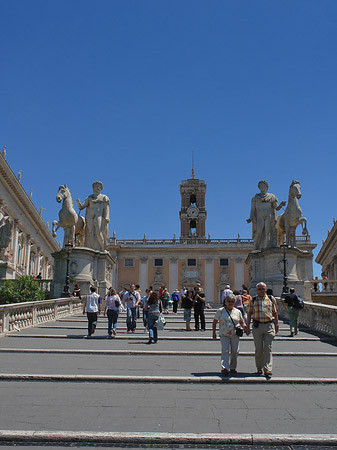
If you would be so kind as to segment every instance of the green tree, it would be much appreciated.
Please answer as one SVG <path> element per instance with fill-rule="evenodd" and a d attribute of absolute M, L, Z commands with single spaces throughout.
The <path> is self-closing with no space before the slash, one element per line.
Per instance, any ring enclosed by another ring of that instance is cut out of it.
<path fill-rule="evenodd" d="M 25 302 L 31 301 L 44 300 L 45 296 L 43 290 L 38 281 L 33 279 L 33 277 L 25 275 L 16 280 L 6 280 L 3 285 L 0 289 L 0 304 L 7 304 Z"/>

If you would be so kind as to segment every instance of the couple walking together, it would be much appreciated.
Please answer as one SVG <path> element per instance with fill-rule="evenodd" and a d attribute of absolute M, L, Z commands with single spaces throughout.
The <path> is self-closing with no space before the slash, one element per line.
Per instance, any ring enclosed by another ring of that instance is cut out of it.
<path fill-rule="evenodd" d="M 252 332 L 254 340 L 255 350 L 255 360 L 258 376 L 263 374 L 269 379 L 272 374 L 272 343 L 278 330 L 278 315 L 277 304 L 275 298 L 266 294 L 266 284 L 261 282 L 256 287 L 258 295 L 249 301 L 247 316 L 247 322 L 244 321 L 241 311 L 234 307 L 236 299 L 234 294 L 230 294 L 224 298 L 224 306 L 216 312 L 213 322 L 213 339 L 216 339 L 216 331 L 217 323 L 219 323 L 219 334 L 222 348 L 221 363 L 221 372 L 226 376 L 230 373 L 237 373 L 237 358 L 239 351 L 239 339 L 243 334 L 243 329 L 248 336 L 251 333 L 250 324 L 252 318 L 253 324 Z"/>

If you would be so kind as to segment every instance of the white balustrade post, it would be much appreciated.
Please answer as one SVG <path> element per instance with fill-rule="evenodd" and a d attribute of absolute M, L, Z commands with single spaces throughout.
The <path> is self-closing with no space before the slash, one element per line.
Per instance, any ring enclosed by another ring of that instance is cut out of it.
<path fill-rule="evenodd" d="M 33 303 L 32 308 L 32 324 L 34 327 L 37 323 L 37 304 L 35 303 Z"/>

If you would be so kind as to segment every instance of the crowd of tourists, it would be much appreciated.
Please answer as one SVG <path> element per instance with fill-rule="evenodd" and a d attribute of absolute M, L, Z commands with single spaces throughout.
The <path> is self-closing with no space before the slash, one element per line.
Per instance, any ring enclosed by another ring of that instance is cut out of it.
<path fill-rule="evenodd" d="M 255 362 L 258 375 L 272 376 L 272 343 L 278 331 L 278 312 L 277 303 L 271 290 L 267 290 L 266 284 L 261 282 L 256 285 L 257 294 L 254 298 L 250 296 L 247 288 L 243 285 L 241 291 L 231 291 L 229 284 L 224 289 L 221 296 L 223 306 L 216 311 L 212 325 L 212 333 L 213 339 L 217 339 L 217 326 L 221 344 L 221 371 L 224 376 L 237 373 L 237 361 L 239 350 L 239 341 L 245 332 L 247 336 L 252 332 L 255 348 Z M 203 289 L 198 283 L 193 289 L 182 288 L 180 292 L 177 288 L 171 295 L 165 286 L 161 287 L 157 293 L 152 287 L 147 288 L 143 297 L 139 285 L 131 284 L 129 289 L 122 289 L 118 294 L 111 286 L 104 297 L 105 301 L 104 313 L 108 320 L 108 338 L 116 336 L 119 313 L 126 310 L 126 328 L 128 333 L 135 333 L 137 322 L 141 309 L 144 331 L 148 331 L 149 344 L 156 343 L 158 339 L 158 330 L 162 329 L 165 322 L 163 314 L 169 314 L 170 303 L 172 303 L 172 311 L 176 314 L 179 306 L 183 309 L 183 316 L 187 331 L 192 331 L 191 325 L 192 309 L 194 313 L 194 331 L 205 331 L 206 327 L 204 310 L 208 307 Z M 83 314 L 87 313 L 88 323 L 88 339 L 95 331 L 98 316 L 101 312 L 102 306 L 102 299 L 97 293 L 96 287 L 91 287 L 83 308 Z M 294 289 L 290 289 L 290 294 L 285 297 L 285 306 L 289 315 L 291 336 L 298 333 L 298 315 L 300 301 L 295 293 Z M 79 291 L 75 295 L 80 296 Z"/>

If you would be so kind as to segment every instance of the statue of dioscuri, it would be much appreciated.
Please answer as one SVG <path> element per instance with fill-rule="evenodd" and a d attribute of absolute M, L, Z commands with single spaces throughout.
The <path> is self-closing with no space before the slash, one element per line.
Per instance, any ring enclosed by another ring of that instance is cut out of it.
<path fill-rule="evenodd" d="M 261 180 L 258 184 L 260 191 L 251 199 L 251 210 L 249 219 L 247 219 L 247 223 L 252 222 L 252 234 L 255 249 L 263 249 L 272 247 L 276 247 L 277 243 L 276 230 L 276 223 L 277 219 L 276 212 L 280 210 L 287 202 L 282 201 L 279 205 L 277 197 L 273 194 L 268 192 L 269 185 L 266 180 Z"/>
<path fill-rule="evenodd" d="M 299 205 L 298 199 L 302 197 L 300 182 L 293 180 L 291 184 L 289 189 L 288 204 L 286 209 L 284 213 L 279 216 L 277 220 L 277 236 L 278 246 L 284 242 L 284 236 L 286 236 L 286 244 L 294 248 L 296 244 L 296 229 L 299 224 L 303 225 L 302 226 L 302 235 L 308 235 L 308 231 L 306 225 L 308 220 L 304 217 L 302 217 L 302 211 Z"/>
<path fill-rule="evenodd" d="M 106 251 L 109 235 L 108 228 L 109 220 L 109 198 L 101 192 L 103 188 L 103 184 L 101 181 L 97 181 L 92 184 L 93 190 L 93 194 L 88 196 L 81 205 L 80 199 L 77 199 L 77 203 L 80 210 L 86 208 L 85 246 L 95 250 L 98 250 L 102 252 Z"/>
<path fill-rule="evenodd" d="M 64 228 L 64 237 L 63 246 L 69 243 L 75 246 L 76 242 L 75 238 L 78 237 L 79 246 L 84 247 L 84 241 L 85 219 L 81 216 L 77 214 L 73 206 L 72 198 L 69 190 L 66 185 L 60 185 L 56 199 L 58 203 L 62 203 L 62 207 L 59 213 L 59 223 L 55 219 L 52 224 L 52 233 L 53 237 L 56 237 L 56 231 L 60 228 Z"/>

